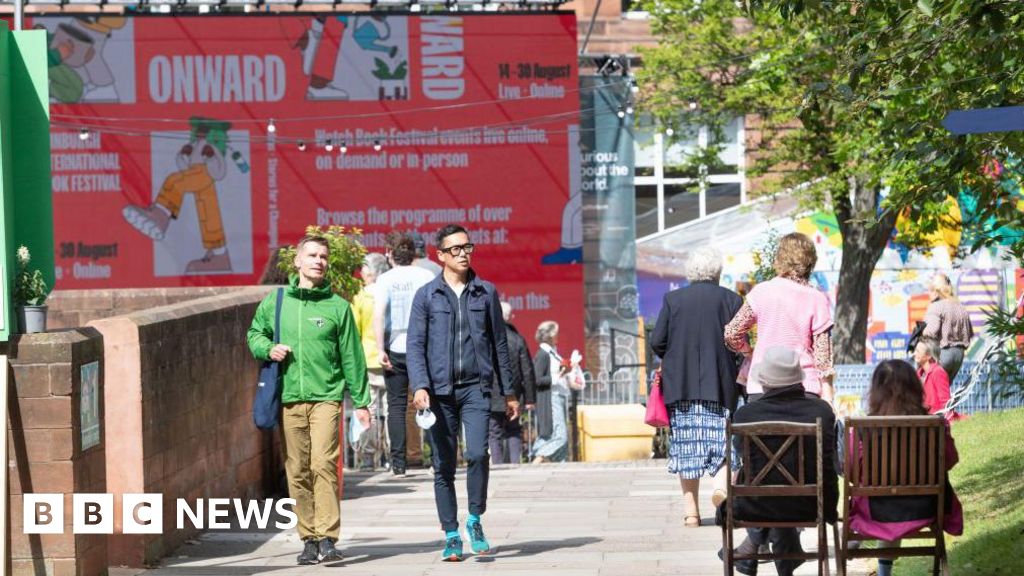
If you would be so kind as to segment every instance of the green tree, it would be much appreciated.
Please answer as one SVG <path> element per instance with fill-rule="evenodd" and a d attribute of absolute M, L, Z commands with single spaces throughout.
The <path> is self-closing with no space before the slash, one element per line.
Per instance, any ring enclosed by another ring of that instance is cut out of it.
<path fill-rule="evenodd" d="M 978 194 L 994 193 L 995 188 L 977 176 L 984 157 L 979 151 L 993 152 L 992 141 L 965 146 L 940 126 L 946 111 L 994 101 L 994 96 L 1017 82 L 1019 52 L 1011 56 L 999 40 L 971 43 L 986 36 L 976 26 L 993 19 L 986 14 L 967 21 L 961 12 L 939 10 L 926 1 L 893 1 L 763 0 L 744 6 L 731 0 L 651 0 L 647 5 L 662 43 L 643 53 L 641 104 L 667 126 L 678 121 L 681 109 L 686 123 L 710 125 L 713 136 L 721 134 L 720 126 L 736 115 L 751 115 L 760 134 L 750 175 L 760 179 L 760 194 L 788 193 L 796 195 L 805 207 L 833 210 L 839 223 L 843 252 L 839 275 L 834 341 L 838 363 L 864 361 L 870 277 L 902 211 L 913 221 L 904 240 L 914 243 L 937 228 L 949 205 L 944 201 L 965 182 L 978 187 Z M 714 136 L 706 149 L 694 155 L 691 162 L 714 165 L 719 147 Z M 1000 57 L 1011 63 L 1012 72 L 994 65 Z M 969 33 L 956 28 L 968 22 L 976 27 Z M 948 2 L 962 7 L 979 2 Z M 1017 20 L 1005 21 L 1006 30 Z M 1012 210 L 1003 202 L 1000 211 Z"/>
<path fill-rule="evenodd" d="M 751 115 L 760 137 L 750 175 L 760 179 L 760 194 L 784 192 L 797 195 L 805 208 L 831 208 L 838 218 L 843 245 L 837 300 L 837 320 L 834 339 L 838 362 L 855 363 L 864 362 L 869 279 L 895 224 L 896 212 L 880 212 L 881 190 L 896 175 L 882 172 L 877 117 L 825 96 L 838 88 L 831 38 L 818 32 L 817 28 L 783 18 L 774 11 L 758 11 L 748 16 L 733 0 L 670 0 L 649 5 L 661 44 L 643 53 L 644 66 L 638 75 L 642 86 L 652 87 L 642 94 L 642 105 L 667 126 L 679 122 L 678 110 L 685 110 L 684 123 L 709 125 L 712 136 L 706 149 L 694 155 L 692 162 L 713 166 L 717 160 L 722 125 L 738 115 Z"/>
<path fill-rule="evenodd" d="M 907 240 L 911 243 L 936 229 L 946 212 L 945 195 L 962 187 L 970 197 L 974 211 L 964 235 L 972 242 L 971 250 L 987 244 L 1005 244 L 1020 266 L 1024 263 L 1024 216 L 1020 202 L 1024 171 L 1019 163 L 1024 153 L 1024 131 L 1008 131 L 954 137 L 940 123 L 948 112 L 961 109 L 990 108 L 1024 105 L 1024 30 L 1024 3 L 1004 0 L 856 0 L 841 2 L 814 0 L 750 0 L 750 11 L 776 14 L 795 27 L 810 21 L 825 23 L 833 40 L 836 75 L 854 86 L 846 101 L 862 109 L 883 101 L 890 112 L 881 118 L 883 132 L 892 135 L 887 141 L 893 146 L 891 165 L 905 164 L 915 171 L 907 186 L 895 187 L 887 200 L 888 206 L 904 210 L 914 223 Z M 1024 321 L 1013 310 L 993 312 L 989 324 L 990 332 L 998 337 L 1024 333 Z"/>

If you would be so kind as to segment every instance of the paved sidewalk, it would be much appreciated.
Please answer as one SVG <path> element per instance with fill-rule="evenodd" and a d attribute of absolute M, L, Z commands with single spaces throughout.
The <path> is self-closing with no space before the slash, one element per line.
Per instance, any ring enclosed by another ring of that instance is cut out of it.
<path fill-rule="evenodd" d="M 496 575 L 552 574 L 586 576 L 722 575 L 721 563 L 717 557 L 722 535 L 711 519 L 710 484 L 702 486 L 703 527 L 683 528 L 680 490 L 677 478 L 666 473 L 663 461 L 599 464 L 547 464 L 538 466 L 496 467 L 491 472 L 488 507 L 483 524 L 496 553 L 485 557 L 467 555 L 467 560 L 456 564 L 440 562 L 441 534 L 433 501 L 432 479 L 425 470 L 413 470 L 408 478 L 398 479 L 386 474 L 351 473 L 346 476 L 342 514 L 342 538 L 339 545 L 347 557 L 343 562 L 309 567 L 295 566 L 295 558 L 301 547 L 294 531 L 209 532 L 164 561 L 160 568 L 144 571 L 114 570 L 111 575 L 142 574 L 146 576 L 213 576 L 346 574 L 388 576 L 489 574 Z M 464 471 L 460 471 L 458 495 L 464 523 L 465 513 Z M 805 549 L 814 549 L 813 534 L 804 533 Z M 796 573 L 801 576 L 817 573 L 808 563 Z M 760 574 L 775 575 L 774 567 L 762 564 Z"/>

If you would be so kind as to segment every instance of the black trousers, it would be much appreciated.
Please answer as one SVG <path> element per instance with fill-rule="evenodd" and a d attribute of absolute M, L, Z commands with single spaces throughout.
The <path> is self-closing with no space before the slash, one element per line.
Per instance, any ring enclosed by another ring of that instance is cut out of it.
<path fill-rule="evenodd" d="M 393 368 L 384 371 L 385 384 L 388 404 L 387 425 L 390 442 L 390 454 L 392 469 L 406 470 L 406 417 L 409 392 L 409 380 L 405 354 L 392 352 L 387 353 Z"/>
<path fill-rule="evenodd" d="M 803 552 L 797 529 L 793 528 L 747 528 L 748 539 L 756 546 L 771 544 L 773 552 L 780 554 Z M 791 576 L 794 570 L 805 562 L 802 560 L 775 560 L 776 569 L 779 576 Z M 736 560 L 738 569 L 741 565 L 745 574 L 757 574 L 758 561 L 754 560 Z"/>

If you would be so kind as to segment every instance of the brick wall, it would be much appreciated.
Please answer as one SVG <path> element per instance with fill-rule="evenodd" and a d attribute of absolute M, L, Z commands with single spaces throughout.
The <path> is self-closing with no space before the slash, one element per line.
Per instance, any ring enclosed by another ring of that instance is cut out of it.
<path fill-rule="evenodd" d="M 103 339 L 96 330 L 87 328 L 73 331 L 15 336 L 6 346 L 5 352 L 9 357 L 8 449 L 10 513 L 10 564 L 3 573 L 18 575 L 77 576 L 98 576 L 107 572 L 107 535 L 72 535 L 72 493 L 106 493 L 103 415 Z M 23 493 L 64 493 L 64 534 L 28 535 L 23 533 Z M 82 451 L 81 427 L 82 365 L 98 362 L 96 395 L 99 411 L 99 444 Z"/>
<path fill-rule="evenodd" d="M 90 324 L 103 334 L 107 367 L 106 401 L 109 444 L 106 468 L 109 492 L 115 493 L 115 506 L 123 493 L 162 493 L 164 497 L 164 530 L 162 535 L 120 535 L 120 506 L 116 509 L 115 530 L 108 551 L 111 565 L 142 566 L 156 561 L 196 534 L 195 529 L 176 530 L 175 499 L 186 498 L 192 506 L 198 498 L 252 498 L 263 494 L 263 471 L 271 454 L 264 446 L 264 437 L 251 422 L 251 404 L 257 367 L 248 350 L 245 337 L 257 304 L 271 288 L 253 287 L 218 295 L 95 321 Z"/>
<path fill-rule="evenodd" d="M 245 289 L 237 287 L 184 287 L 180 288 L 163 288 L 120 290 L 112 289 L 77 290 L 56 290 L 47 298 L 48 312 L 48 329 L 56 330 L 83 326 L 94 320 L 141 311 L 147 309 Z"/>

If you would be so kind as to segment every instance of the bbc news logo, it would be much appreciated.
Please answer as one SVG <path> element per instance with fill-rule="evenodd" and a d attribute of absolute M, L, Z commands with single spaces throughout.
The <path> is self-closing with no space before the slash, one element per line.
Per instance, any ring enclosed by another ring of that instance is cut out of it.
<path fill-rule="evenodd" d="M 263 501 L 221 498 L 198 499 L 192 505 L 184 499 L 177 499 L 175 503 L 176 529 L 181 530 L 189 526 L 203 530 L 231 530 L 232 511 L 240 529 L 248 529 L 252 526 L 262 530 L 267 529 L 275 512 L 278 517 L 273 523 L 274 527 L 281 530 L 293 529 L 297 524 L 297 517 L 294 512 L 295 500 L 289 498 Z M 114 495 L 107 493 L 72 494 L 72 529 L 74 534 L 114 534 Z M 25 534 L 63 534 L 65 528 L 64 493 L 35 493 L 24 495 L 23 524 Z M 163 532 L 163 497 L 160 493 L 122 494 L 122 534 L 159 534 Z"/>

